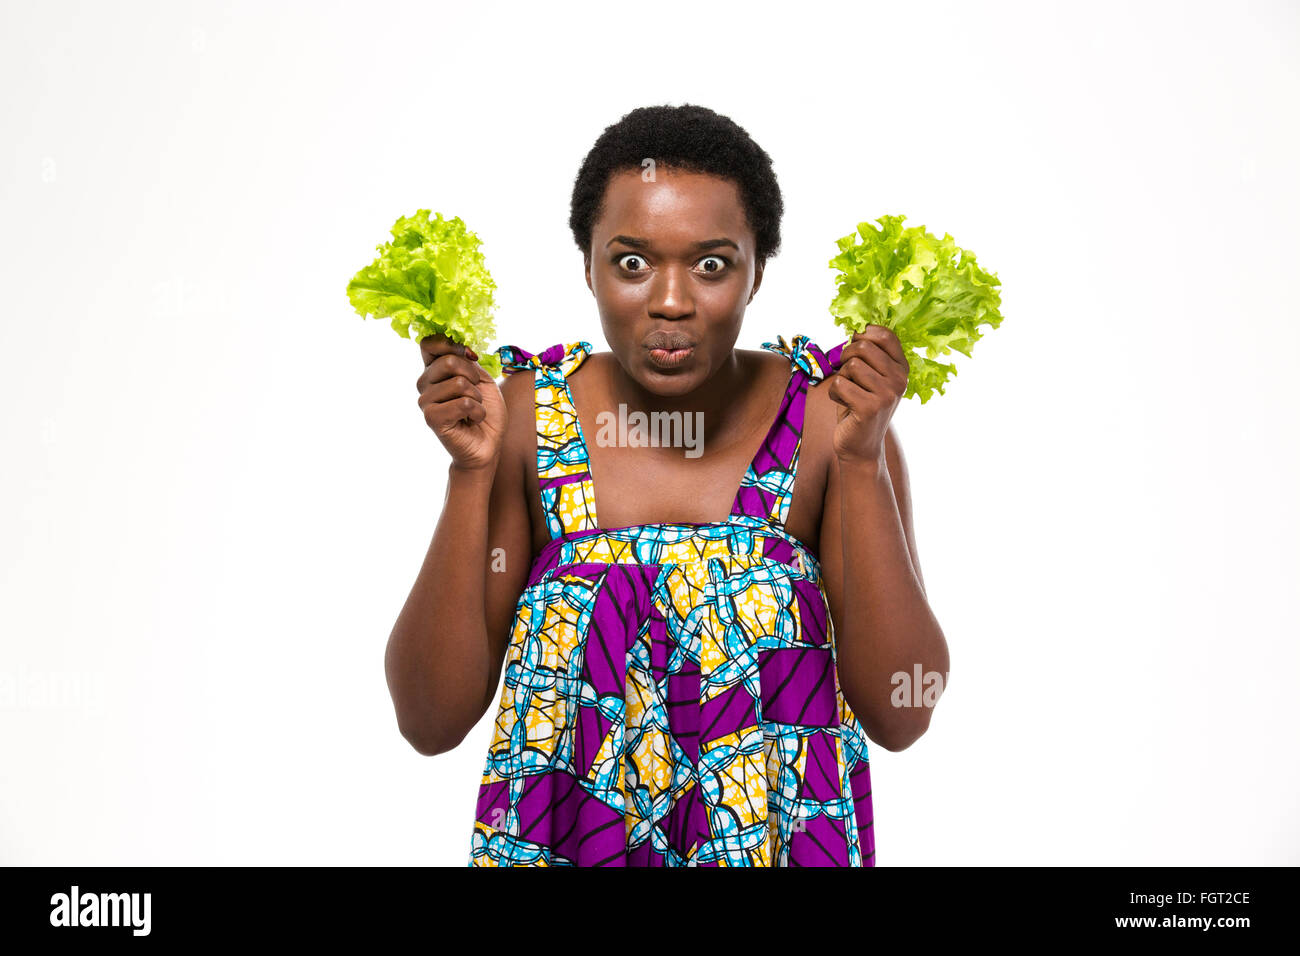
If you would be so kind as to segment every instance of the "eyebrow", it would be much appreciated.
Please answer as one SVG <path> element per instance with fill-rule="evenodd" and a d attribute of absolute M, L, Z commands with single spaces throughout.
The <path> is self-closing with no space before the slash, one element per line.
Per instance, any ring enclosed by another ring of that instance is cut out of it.
<path fill-rule="evenodd" d="M 691 248 L 700 250 L 709 249 L 725 246 L 729 246 L 739 251 L 739 247 L 736 242 L 728 238 L 722 237 L 697 242 L 692 244 Z M 616 241 L 634 248 L 647 248 L 652 244 L 645 238 L 622 235 L 616 235 L 606 243 L 607 247 Z"/>

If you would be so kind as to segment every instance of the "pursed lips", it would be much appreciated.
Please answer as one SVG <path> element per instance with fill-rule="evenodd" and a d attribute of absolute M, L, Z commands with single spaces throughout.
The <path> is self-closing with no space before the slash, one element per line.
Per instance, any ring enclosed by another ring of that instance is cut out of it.
<path fill-rule="evenodd" d="M 645 341 L 645 347 L 651 350 L 678 351 L 693 348 L 695 343 L 689 337 L 682 333 L 660 333 L 649 336 Z"/>

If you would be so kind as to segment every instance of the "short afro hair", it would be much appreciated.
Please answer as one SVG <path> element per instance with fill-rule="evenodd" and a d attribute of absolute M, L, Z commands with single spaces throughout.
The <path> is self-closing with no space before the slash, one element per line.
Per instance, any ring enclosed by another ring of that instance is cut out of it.
<path fill-rule="evenodd" d="M 604 130 L 585 158 L 576 177 L 571 200 L 570 227 L 585 260 L 590 261 L 593 225 L 601 217 L 606 189 L 612 174 L 630 169 L 641 170 L 644 159 L 653 158 L 655 167 L 710 174 L 733 181 L 737 185 L 756 244 L 756 256 L 760 266 L 779 251 L 783 202 L 770 157 L 736 122 L 703 106 L 688 104 L 677 106 L 637 107 Z"/>

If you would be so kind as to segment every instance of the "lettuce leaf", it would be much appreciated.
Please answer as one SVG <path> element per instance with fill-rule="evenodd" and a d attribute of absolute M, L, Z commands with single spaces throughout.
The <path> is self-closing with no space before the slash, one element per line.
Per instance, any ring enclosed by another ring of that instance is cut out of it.
<path fill-rule="evenodd" d="M 870 222 L 859 223 L 857 232 L 836 240 L 840 252 L 828 264 L 841 272 L 830 310 L 837 325 L 851 333 L 860 332 L 872 323 L 895 331 L 911 369 L 904 398 L 919 396 L 923 405 L 936 392 L 943 395 L 945 381 L 958 372 L 953 365 L 935 361 L 936 356 L 950 354 L 954 349 L 969 357 L 974 343 L 982 337 L 979 326 L 999 327 L 1002 319 L 998 276 L 980 269 L 973 254 L 957 246 L 949 234 L 940 240 L 920 227 L 902 228 L 904 216 L 880 216 L 878 228 Z"/>
<path fill-rule="evenodd" d="M 372 264 L 358 271 L 346 288 L 350 303 L 362 317 L 389 318 L 391 327 L 404 337 L 418 341 L 437 332 L 476 351 L 479 364 L 495 377 L 500 375 L 500 357 L 489 347 L 495 333 L 492 316 L 496 285 L 486 266 L 478 238 L 459 217 L 446 219 L 439 213 L 430 221 L 430 210 L 420 209 L 411 217 L 400 217 L 391 230 L 393 240 L 376 247 L 379 255 Z"/>

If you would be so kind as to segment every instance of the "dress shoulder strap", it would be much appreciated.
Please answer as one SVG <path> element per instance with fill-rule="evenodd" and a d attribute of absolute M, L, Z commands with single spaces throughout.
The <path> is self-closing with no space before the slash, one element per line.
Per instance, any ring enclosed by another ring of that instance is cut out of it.
<path fill-rule="evenodd" d="M 537 470 L 542 507 L 551 539 L 597 528 L 594 488 L 589 468 L 589 455 L 567 378 L 591 353 L 591 345 L 583 340 L 568 344 L 557 344 L 535 354 L 512 344 L 496 348 L 504 373 L 511 374 L 528 369 L 534 370 L 535 406 L 537 442 Z"/>
<path fill-rule="evenodd" d="M 733 505 L 732 514 L 761 517 L 783 529 L 787 519 L 794 488 L 802 437 L 808 386 L 832 373 L 837 363 L 842 346 L 838 346 L 827 355 L 808 336 L 797 335 L 789 342 L 781 335 L 776 343 L 764 342 L 762 348 L 785 355 L 791 363 L 791 376 L 779 409 L 766 438 L 744 476 Z"/>

